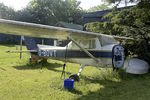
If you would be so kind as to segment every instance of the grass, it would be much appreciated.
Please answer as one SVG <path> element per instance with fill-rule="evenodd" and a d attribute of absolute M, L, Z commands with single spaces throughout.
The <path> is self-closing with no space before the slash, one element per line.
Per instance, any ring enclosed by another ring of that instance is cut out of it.
<path fill-rule="evenodd" d="M 79 100 L 149 100 L 150 96 L 150 74 L 142 75 L 141 76 L 137 75 L 126 74 L 125 72 L 121 70 L 118 72 L 113 72 L 111 68 L 109 69 L 98 69 L 94 67 L 86 67 L 84 70 L 80 79 L 80 82 L 76 82 L 74 86 L 74 90 L 71 90 L 71 91 L 63 89 L 63 81 L 64 80 L 60 79 L 62 68 L 63 62 L 50 59 L 47 64 L 32 65 L 28 64 L 29 55 L 27 54 L 23 54 L 23 58 L 21 61 L 19 58 L 19 54 L 5 53 L 6 50 L 15 49 L 15 47 L 11 45 L 0 45 L 0 100 L 70 100 L 74 99 Z M 80 67 L 80 65 L 79 64 L 67 63 L 66 73 L 66 77 L 67 77 L 72 73 L 77 73 Z"/>

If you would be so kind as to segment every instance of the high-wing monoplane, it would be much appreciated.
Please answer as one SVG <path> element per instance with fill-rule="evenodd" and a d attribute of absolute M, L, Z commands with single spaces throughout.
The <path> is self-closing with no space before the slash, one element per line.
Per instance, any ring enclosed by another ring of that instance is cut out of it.
<path fill-rule="evenodd" d="M 29 23 L 16 21 L 1 19 L 0 20 L 0 33 L 15 35 L 19 35 L 22 36 L 22 41 L 23 39 L 28 50 L 24 51 L 19 51 L 20 53 L 25 52 L 30 52 L 31 56 L 31 61 L 45 60 L 49 58 L 51 59 L 66 60 L 70 62 L 78 63 L 82 65 L 78 73 L 74 75 L 72 75 L 69 77 L 75 79 L 79 80 L 79 75 L 80 77 L 81 73 L 85 66 L 89 66 L 89 65 L 98 67 L 102 67 L 106 68 L 110 67 L 117 68 L 122 68 L 125 60 L 124 49 L 121 45 L 118 44 L 117 39 L 123 40 L 124 39 L 131 39 L 133 38 L 114 36 L 101 34 L 99 33 L 95 33 L 77 30 L 65 28 L 51 26 L 38 24 Z M 46 38 L 62 40 L 70 40 L 70 42 L 64 47 L 60 47 L 36 44 L 33 38 L 31 37 Z M 17 51 L 9 51 L 12 52 L 19 52 Z"/>

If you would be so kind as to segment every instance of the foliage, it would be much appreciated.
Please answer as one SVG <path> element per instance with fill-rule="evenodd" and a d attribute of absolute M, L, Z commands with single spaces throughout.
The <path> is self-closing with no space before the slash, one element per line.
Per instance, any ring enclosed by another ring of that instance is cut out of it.
<path fill-rule="evenodd" d="M 102 5 L 95 6 L 88 9 L 88 12 L 93 12 L 103 10 L 105 10 L 109 8 L 108 6 L 110 5 L 106 4 L 100 4 Z"/>
<path fill-rule="evenodd" d="M 53 25 L 57 23 L 59 21 L 69 22 L 80 23 L 80 22 L 79 18 L 80 19 L 83 13 L 83 11 L 79 6 L 80 4 L 81 3 L 76 0 L 33 0 L 28 4 L 27 8 L 23 9 L 24 10 L 19 11 L 17 15 L 19 15 L 17 20 L 25 21 L 30 22 L 44 24 Z"/>
<path fill-rule="evenodd" d="M 19 11 L 14 11 L 14 9 L 8 7 L 1 3 L 0 4 L 0 18 L 9 19 L 11 19 L 21 21 L 36 23 L 51 25 L 55 25 L 58 21 L 62 21 L 72 23 L 82 23 L 81 21 L 81 17 L 84 12 L 80 6 L 80 2 L 76 0 L 31 0 L 27 7 Z"/>
<path fill-rule="evenodd" d="M 114 6 L 118 6 L 119 4 L 124 2 L 126 6 L 128 3 L 137 3 L 141 1 L 142 0 L 103 0 L 111 4 L 112 3 L 117 5 Z"/>
<path fill-rule="evenodd" d="M 134 55 L 138 55 L 138 57 L 147 61 L 150 62 L 150 41 L 150 6 L 149 2 L 143 1 L 144 2 L 140 2 L 137 6 L 135 6 L 129 9 L 125 9 L 121 11 L 118 11 L 114 10 L 110 13 L 105 16 L 104 17 L 105 21 L 103 22 L 101 22 L 91 23 L 87 25 L 87 30 L 96 32 L 100 32 L 105 34 L 116 35 L 125 36 L 129 36 L 135 38 L 135 41 L 133 42 L 126 42 L 125 48 L 126 46 L 128 50 Z"/>
<path fill-rule="evenodd" d="M 14 9 L 11 8 L 6 6 L 2 3 L 0 3 L 0 18 L 7 19 L 14 19 L 15 17 L 15 13 Z"/>

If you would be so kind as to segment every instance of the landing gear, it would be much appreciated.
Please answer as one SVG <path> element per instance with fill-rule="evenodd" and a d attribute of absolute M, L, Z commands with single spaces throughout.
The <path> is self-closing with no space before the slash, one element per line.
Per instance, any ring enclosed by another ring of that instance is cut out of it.
<path fill-rule="evenodd" d="M 81 73 L 85 66 L 83 63 L 82 66 L 80 68 L 79 72 L 76 74 L 69 75 L 71 76 L 68 78 L 73 79 L 75 80 L 73 81 L 78 81 L 79 83 L 80 78 L 78 77 L 82 74 Z"/>
<path fill-rule="evenodd" d="M 47 58 L 43 58 L 33 54 L 31 54 L 31 58 L 29 58 L 29 62 L 32 64 L 43 63 L 41 64 L 47 63 Z"/>
<path fill-rule="evenodd" d="M 69 79 L 73 79 L 74 81 L 78 81 L 78 83 L 80 79 L 78 75 L 77 74 L 74 74 L 70 75 Z"/>

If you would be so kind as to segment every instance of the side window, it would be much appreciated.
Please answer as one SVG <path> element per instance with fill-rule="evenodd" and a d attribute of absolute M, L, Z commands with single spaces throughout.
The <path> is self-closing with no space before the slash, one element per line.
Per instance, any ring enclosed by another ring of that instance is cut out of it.
<path fill-rule="evenodd" d="M 96 48 L 95 39 L 91 40 L 89 40 L 89 49 L 95 49 Z"/>
<path fill-rule="evenodd" d="M 95 49 L 96 48 L 95 39 L 90 39 L 92 40 L 81 40 L 80 42 L 82 46 L 86 49 Z"/>
<path fill-rule="evenodd" d="M 89 49 L 89 40 L 80 40 L 80 46 L 81 44 L 83 48 L 88 49 Z"/>
<path fill-rule="evenodd" d="M 116 40 L 112 37 L 106 36 L 101 36 L 100 38 L 99 36 L 99 40 L 101 44 L 101 46 L 103 46 L 112 44 L 116 44 Z"/>
<path fill-rule="evenodd" d="M 96 48 L 95 39 L 91 39 L 93 40 L 76 40 L 79 44 L 80 45 L 85 49 L 95 49 Z M 76 44 L 75 45 L 72 41 L 71 44 L 72 46 L 69 48 L 75 49 L 79 49 L 78 45 L 77 47 Z"/>

